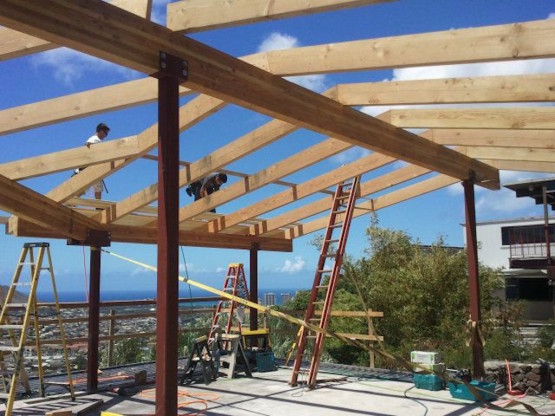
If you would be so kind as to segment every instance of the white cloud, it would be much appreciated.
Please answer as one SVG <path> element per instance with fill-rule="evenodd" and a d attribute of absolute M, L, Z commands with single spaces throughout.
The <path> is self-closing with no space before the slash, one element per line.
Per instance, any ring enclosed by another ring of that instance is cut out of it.
<path fill-rule="evenodd" d="M 131 272 L 131 276 L 136 276 L 151 273 L 155 273 L 155 272 L 149 269 L 142 267 L 137 267 Z"/>
<path fill-rule="evenodd" d="M 333 156 L 329 159 L 334 163 L 342 165 L 349 163 L 359 159 L 368 155 L 372 152 L 365 148 L 357 147 L 355 146 Z"/>
<path fill-rule="evenodd" d="M 270 51 L 296 48 L 301 46 L 297 38 L 289 35 L 276 32 L 272 32 L 267 38 L 262 41 L 257 50 L 258 53 Z M 321 92 L 327 88 L 326 79 L 325 75 L 304 75 L 302 76 L 298 76 L 286 77 L 285 79 L 311 90 Z"/>
<path fill-rule="evenodd" d="M 494 212 L 499 213 L 514 213 L 525 210 L 531 210 L 535 205 L 533 198 L 517 198 L 515 192 L 505 188 L 498 191 L 489 191 L 477 199 L 476 204 L 476 209 L 477 215 L 483 215 L 486 213 Z"/>
<path fill-rule="evenodd" d="M 547 18 L 550 19 L 555 19 L 555 13 L 550 13 Z"/>
<path fill-rule="evenodd" d="M 215 272 L 218 273 L 222 273 L 226 271 L 227 269 L 223 267 L 217 267 Z"/>
<path fill-rule="evenodd" d="M 122 75 L 127 79 L 133 79 L 139 77 L 140 73 L 124 67 L 67 48 L 58 48 L 32 56 L 32 64 L 38 69 L 46 68 L 53 71 L 54 78 L 66 86 L 73 86 L 74 83 L 89 73 L 103 73 L 110 72 Z"/>
<path fill-rule="evenodd" d="M 295 273 L 300 271 L 304 268 L 305 262 L 300 256 L 296 256 L 293 261 L 289 260 L 285 260 L 284 265 L 280 267 L 277 268 L 276 271 L 284 273 Z"/>

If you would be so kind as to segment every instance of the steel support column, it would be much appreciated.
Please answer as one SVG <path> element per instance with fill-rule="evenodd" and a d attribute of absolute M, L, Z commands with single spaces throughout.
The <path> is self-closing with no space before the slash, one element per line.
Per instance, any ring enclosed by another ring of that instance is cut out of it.
<path fill-rule="evenodd" d="M 160 73 L 155 75 L 158 79 L 158 120 L 159 126 L 158 149 L 158 244 L 157 303 L 156 314 L 157 322 L 156 353 L 156 401 L 155 412 L 156 416 L 177 415 L 177 376 L 178 354 L 177 346 L 178 332 L 178 251 L 179 243 L 178 236 L 179 224 L 178 220 L 179 198 L 178 173 L 179 165 L 179 130 L 178 121 L 179 97 L 178 92 L 179 78 L 170 72 L 175 63 L 166 61 L 167 55 L 161 52 Z"/>
<path fill-rule="evenodd" d="M 250 282 L 249 299 L 251 302 L 258 303 L 258 254 L 259 248 L 257 244 L 254 244 L 250 251 Z M 250 308 L 250 330 L 258 330 L 258 310 L 254 308 Z"/>
<path fill-rule="evenodd" d="M 480 327 L 481 323 L 480 300 L 479 274 L 477 248 L 476 223 L 474 189 L 474 184 L 470 181 L 463 181 L 462 184 L 464 189 L 465 201 L 466 243 L 469 284 L 470 313 L 471 323 L 471 343 L 473 363 L 472 371 L 474 379 L 479 379 L 485 375 L 483 354 L 483 346 Z"/>
<path fill-rule="evenodd" d="M 88 305 L 89 303 L 88 314 L 88 337 L 87 370 L 87 392 L 93 392 L 98 389 L 98 361 L 99 339 L 99 314 L 100 292 L 101 251 L 99 247 L 90 246 L 90 273 L 89 294 Z"/>

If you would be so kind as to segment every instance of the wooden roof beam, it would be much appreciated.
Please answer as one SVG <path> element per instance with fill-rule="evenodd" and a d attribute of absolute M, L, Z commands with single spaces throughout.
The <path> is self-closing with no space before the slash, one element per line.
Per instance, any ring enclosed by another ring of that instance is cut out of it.
<path fill-rule="evenodd" d="M 555 19 L 542 20 L 510 24 L 416 34 L 295 48 L 296 49 L 270 51 L 252 58 L 252 62 L 272 73 L 290 76 L 311 73 L 327 73 L 349 71 L 452 64 L 539 58 L 550 58 L 555 56 Z"/>
<path fill-rule="evenodd" d="M 219 191 L 198 200 L 181 208 L 179 214 L 179 221 L 183 222 L 201 213 L 223 204 L 262 187 L 276 179 L 284 177 L 316 163 L 351 147 L 350 144 L 340 140 L 329 138 L 322 142 L 312 146 L 287 158 L 244 179 L 236 182 Z"/>
<path fill-rule="evenodd" d="M 335 99 L 345 105 L 355 106 L 431 104 L 460 103 L 495 103 L 518 102 L 555 102 L 554 74 L 534 74 L 532 75 L 473 77 L 437 79 L 341 84 L 337 85 Z"/>
<path fill-rule="evenodd" d="M 196 233 L 181 230 L 179 233 L 179 245 L 201 247 L 239 249 L 250 249 L 255 246 L 260 250 L 269 251 L 292 252 L 292 241 L 284 238 L 277 238 L 250 236 L 219 234 Z M 157 229 L 149 227 L 140 227 L 111 225 L 109 228 L 112 242 L 140 243 L 145 244 L 157 244 Z M 36 225 L 21 218 L 13 217 L 9 220 L 8 231 L 9 233 L 19 237 L 48 238 L 67 238 L 63 233 Z"/>
<path fill-rule="evenodd" d="M 0 209 L 1 209 L 47 229 L 56 232 L 64 238 L 72 238 L 80 240 L 85 240 L 89 229 L 97 230 L 102 229 L 101 224 L 58 203 L 18 183 L 0 175 Z"/>
<path fill-rule="evenodd" d="M 92 55 L 150 74 L 158 73 L 160 50 L 188 61 L 189 76 L 185 86 L 309 129 L 434 170 L 465 180 L 473 177 L 477 184 L 494 189 L 499 188 L 499 177 L 496 169 L 428 141 L 404 130 L 394 127 L 278 77 L 272 75 L 240 60 L 188 38 L 176 35 L 168 29 L 102 2 L 59 0 L 0 0 L 0 24 L 65 45 Z M 540 43 L 538 39 L 534 39 L 535 44 Z M 435 45 L 434 50 L 442 49 Z"/>
<path fill-rule="evenodd" d="M 478 128 L 493 129 L 530 129 L 551 130 L 555 129 L 555 107 L 544 107 L 480 108 L 434 109 L 406 109 L 390 110 L 380 116 L 380 118 L 400 128 L 467 128 L 474 129 Z"/>
<path fill-rule="evenodd" d="M 513 147 L 509 148 L 491 147 L 483 147 L 479 146 L 473 147 L 465 147 L 459 146 L 456 150 L 470 157 L 479 159 L 498 160 L 528 161 L 533 162 L 551 162 L 555 161 L 555 149 L 536 149 L 521 147 L 522 148 Z"/>
<path fill-rule="evenodd" d="M 174 31 L 189 33 L 263 21 L 329 11 L 372 4 L 389 2 L 393 0 L 269 0 L 187 0 L 167 4 L 167 27 Z"/>
<path fill-rule="evenodd" d="M 139 151 L 137 135 L 101 143 L 89 147 L 85 146 L 23 159 L 11 162 L 0 164 L 0 174 L 12 180 L 20 180 L 50 174 L 80 167 L 84 167 L 125 158 L 136 155 Z"/>
<path fill-rule="evenodd" d="M 383 195 L 357 205 L 358 209 L 354 210 L 353 218 L 366 214 L 370 211 L 376 211 L 393 205 L 425 194 L 448 186 L 458 182 L 460 180 L 443 175 L 438 175 L 434 177 L 406 187 L 402 189 Z M 328 217 L 322 217 L 309 222 L 297 225 L 288 230 L 283 233 L 286 237 L 291 239 L 306 235 L 324 228 L 328 225 Z"/>
<path fill-rule="evenodd" d="M 0 111 L 0 135 L 22 131 L 29 129 L 96 114 L 106 111 L 112 111 L 157 101 L 158 90 L 157 80 L 150 77 L 86 91 L 10 108 Z M 185 96 L 193 93 L 190 89 L 180 86 L 180 95 Z"/>
<path fill-rule="evenodd" d="M 0 38 L 2 41 L 0 44 L 0 61 L 10 59 L 57 48 L 59 46 L 50 42 L 7 28 L 0 28 Z M 114 5 L 137 15 L 150 19 L 152 4 L 152 0 L 108 0 Z"/>
<path fill-rule="evenodd" d="M 531 162 L 499 160 L 490 160 L 483 158 L 482 160 L 487 163 L 501 170 L 516 171 L 532 172 L 536 172 L 555 173 L 555 162 Z"/>
<path fill-rule="evenodd" d="M 310 203 L 293 210 L 284 213 L 273 218 L 267 219 L 257 224 L 250 227 L 250 234 L 254 235 L 265 234 L 274 232 L 280 228 L 292 225 L 304 219 L 329 210 L 333 201 L 333 197 L 326 197 Z M 429 173 L 429 170 L 415 166 L 409 165 L 394 171 L 362 183 L 360 191 L 363 197 L 379 192 L 383 190 Z"/>
<path fill-rule="evenodd" d="M 279 120 L 273 120 L 250 132 L 186 167 L 179 171 L 179 187 L 182 187 L 228 164 L 265 146 L 298 129 L 296 126 Z M 102 222 L 109 223 L 125 216 L 139 208 L 149 204 L 158 199 L 158 184 L 156 183 L 143 189 L 114 205 L 110 211 L 103 212 L 98 219 Z"/>
<path fill-rule="evenodd" d="M 199 231 L 212 232 L 221 232 L 233 226 L 283 206 L 289 203 L 299 200 L 336 184 L 340 182 L 382 167 L 396 160 L 392 158 L 380 154 L 374 153 L 345 165 L 298 185 L 294 188 L 285 190 L 249 206 L 243 208 L 233 213 L 226 215 L 198 228 Z"/>
<path fill-rule="evenodd" d="M 74 196 L 79 195 L 85 191 L 90 185 L 104 178 L 122 168 L 138 158 L 154 149 L 157 145 L 158 141 L 158 124 L 156 123 L 137 135 L 138 147 L 137 152 L 133 155 L 123 160 L 91 166 L 87 169 L 79 174 L 72 177 L 62 184 L 49 192 L 47 196 L 52 199 L 59 202 L 64 202 Z M 179 119 L 179 123 L 180 131 L 187 129 L 217 111 L 225 105 L 221 100 L 204 95 L 195 98 L 180 108 Z"/>
<path fill-rule="evenodd" d="M 555 149 L 555 130 L 532 130 L 496 129 L 433 129 L 419 134 L 423 137 L 442 145 L 473 146 L 508 147 L 524 147 L 542 149 Z"/>

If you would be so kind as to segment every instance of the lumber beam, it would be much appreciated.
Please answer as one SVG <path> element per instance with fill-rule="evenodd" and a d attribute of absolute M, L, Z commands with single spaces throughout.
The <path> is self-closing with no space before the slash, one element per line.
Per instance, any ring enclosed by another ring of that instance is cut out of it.
<path fill-rule="evenodd" d="M 508 147 L 526 147 L 534 149 L 555 149 L 555 130 L 525 130 L 503 129 L 432 129 L 419 134 L 423 137 L 442 145 L 473 146 Z"/>
<path fill-rule="evenodd" d="M 269 251 L 292 252 L 292 241 L 284 238 L 272 238 L 266 237 L 218 234 L 196 233 L 181 230 L 179 233 L 179 244 L 186 246 L 214 248 L 245 249 L 251 249 L 254 244 L 258 244 L 259 250 Z M 110 225 L 107 229 L 110 233 L 112 242 L 117 242 L 151 244 L 157 244 L 157 232 L 156 228 L 150 227 L 139 227 Z M 49 238 L 67 238 L 64 234 L 53 229 L 49 229 L 17 217 L 11 217 L 9 221 L 8 233 L 18 237 Z"/>
<path fill-rule="evenodd" d="M 410 199 L 414 198 L 459 182 L 458 179 L 449 177 L 444 175 L 438 175 L 434 177 L 406 187 L 400 190 L 389 193 L 375 198 L 358 205 L 353 214 L 353 218 L 366 214 L 370 211 L 376 211 Z M 326 227 L 328 222 L 328 217 L 322 217 L 309 222 L 298 225 L 290 229 L 285 231 L 285 236 L 290 239 L 306 235 Z"/>
<path fill-rule="evenodd" d="M 396 0 L 257 0 L 187 0 L 167 4 L 167 27 L 174 31 L 189 33 L 263 21 L 329 11 L 345 8 L 388 2 Z"/>
<path fill-rule="evenodd" d="M 0 135 L 8 134 L 55 123 L 101 113 L 101 112 L 118 110 L 157 101 L 157 84 L 155 79 L 149 77 L 68 95 L 10 108 L 0 111 Z M 180 86 L 180 96 L 192 94 L 190 89 Z"/>
<path fill-rule="evenodd" d="M 222 167 L 263 147 L 298 129 L 296 126 L 279 120 L 273 120 L 248 133 L 184 168 L 179 171 L 179 188 L 199 179 L 214 171 L 218 170 Z M 158 196 L 158 184 L 153 184 L 115 204 L 109 212 L 103 212 L 98 219 L 104 223 L 113 222 L 156 200 Z"/>
<path fill-rule="evenodd" d="M 7 28 L 0 28 L 0 38 L 2 41 L 0 44 L 0 61 L 10 59 L 57 48 L 59 46 L 45 40 L 38 38 Z M 150 19 L 152 4 L 152 0 L 109 0 L 113 5 L 145 18 Z"/>
<path fill-rule="evenodd" d="M 322 175 L 298 185 L 293 189 L 287 189 L 249 206 L 243 208 L 233 213 L 226 215 L 215 220 L 208 224 L 200 226 L 197 231 L 216 232 L 221 232 L 235 225 L 306 197 L 336 184 L 340 182 L 382 167 L 396 160 L 392 158 L 380 154 L 374 153 Z"/>
<path fill-rule="evenodd" d="M 466 103 L 495 103 L 518 102 L 555 102 L 555 74 L 534 74 L 532 75 L 504 76 L 472 77 L 400 81 L 343 84 L 336 85 L 336 100 L 345 105 L 390 105 L 423 104 Z"/>
<path fill-rule="evenodd" d="M 411 133 L 394 127 L 278 77 L 191 39 L 175 34 L 168 29 L 100 1 L 40 0 L 0 0 L 0 24 L 40 37 L 131 68 L 149 74 L 158 72 L 159 52 L 164 51 L 187 61 L 189 69 L 188 87 L 306 128 L 394 157 L 465 180 L 474 177 L 477 184 L 493 189 L 499 189 L 499 177 L 496 169 L 426 140 Z"/>
<path fill-rule="evenodd" d="M 555 130 L 555 107 L 525 107 L 503 108 L 489 108 L 425 109 L 402 109 L 390 110 L 380 115 L 380 119 L 402 128 L 468 128 L 475 129 L 479 128 L 494 129 L 526 129 Z"/>
<path fill-rule="evenodd" d="M 273 165 L 232 184 L 224 189 L 207 196 L 181 208 L 179 216 L 180 223 L 185 221 L 201 213 L 209 210 L 230 201 L 264 186 L 276 179 L 281 178 L 314 164 L 351 147 L 350 144 L 340 140 L 329 138 Z"/>
<path fill-rule="evenodd" d="M 59 202 L 64 202 L 76 195 L 80 195 L 92 184 L 104 178 L 122 168 L 138 158 L 146 154 L 155 148 L 158 142 L 158 124 L 156 123 L 137 135 L 138 147 L 137 152 L 124 160 L 118 160 L 114 162 L 104 163 L 90 167 L 78 175 L 72 177 L 62 184 L 49 192 L 47 196 L 52 199 Z M 179 119 L 181 131 L 197 123 L 217 111 L 225 105 L 222 101 L 205 95 L 202 95 L 195 98 L 180 108 L 180 115 Z"/>
<path fill-rule="evenodd" d="M 21 159 L 11 162 L 0 164 L 0 174 L 12 180 L 20 180 L 82 167 L 108 162 L 133 156 L 139 152 L 137 136 L 132 136 L 124 138 L 100 143 L 94 146 L 82 146 L 68 150 L 51 153 L 29 158 Z"/>
<path fill-rule="evenodd" d="M 495 160 L 489 160 L 484 157 L 483 161 L 501 170 L 517 171 L 532 172 L 538 172 L 555 173 L 555 162 L 527 162 L 517 161 Z"/>
<path fill-rule="evenodd" d="M 297 225 L 302 226 L 302 224 L 295 224 L 302 220 L 329 210 L 332 205 L 333 197 L 326 197 L 289 211 L 251 226 L 249 234 L 254 235 L 266 234 L 270 235 L 280 228 L 292 225 Z M 370 180 L 361 183 L 360 190 L 360 196 L 365 197 L 384 190 L 407 181 L 417 178 L 430 172 L 429 170 L 415 166 L 409 165 L 394 171 Z M 355 205 L 355 213 L 358 211 Z"/>
<path fill-rule="evenodd" d="M 471 157 L 480 159 L 499 160 L 525 161 L 530 162 L 551 162 L 555 161 L 555 149 L 545 149 L 519 148 L 515 147 L 509 148 L 502 148 L 498 147 L 494 148 L 490 147 L 467 147 L 459 146 L 456 150 Z"/>
<path fill-rule="evenodd" d="M 257 65 L 273 73 L 290 76 L 306 73 L 327 73 L 362 70 L 396 68 L 507 60 L 515 60 L 537 58 L 550 58 L 555 56 L 555 22 L 553 18 L 519 23 L 407 35 L 303 47 L 293 49 L 270 51 L 256 57 Z"/>
<path fill-rule="evenodd" d="M 22 218 L 47 229 L 51 232 L 55 232 L 63 238 L 72 238 L 80 240 L 86 240 L 88 230 L 99 230 L 103 228 L 99 223 L 60 204 L 18 183 L 0 175 L 0 209 Z"/>

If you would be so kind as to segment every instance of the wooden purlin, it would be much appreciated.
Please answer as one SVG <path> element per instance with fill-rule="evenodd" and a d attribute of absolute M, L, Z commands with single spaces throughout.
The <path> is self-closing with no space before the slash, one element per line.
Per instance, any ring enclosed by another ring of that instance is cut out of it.
<path fill-rule="evenodd" d="M 474 172 L 478 184 L 494 189 L 499 188 L 499 178 L 497 170 L 479 162 L 463 157 L 448 149 L 428 142 L 408 132 L 393 127 L 298 86 L 193 40 L 177 36 L 167 29 L 112 6 L 101 2 L 72 2 L 68 0 L 1 0 L 0 5 L 0 23 L 5 25 L 85 52 L 92 55 L 150 74 L 158 71 L 158 51 L 165 51 L 188 61 L 189 70 L 188 86 L 192 88 L 307 128 L 423 166 L 462 179 L 467 179 L 470 171 Z M 101 32 L 93 30 L 100 22 L 103 28 Z M 320 108 L 316 114 L 312 109 L 316 107 Z"/>

